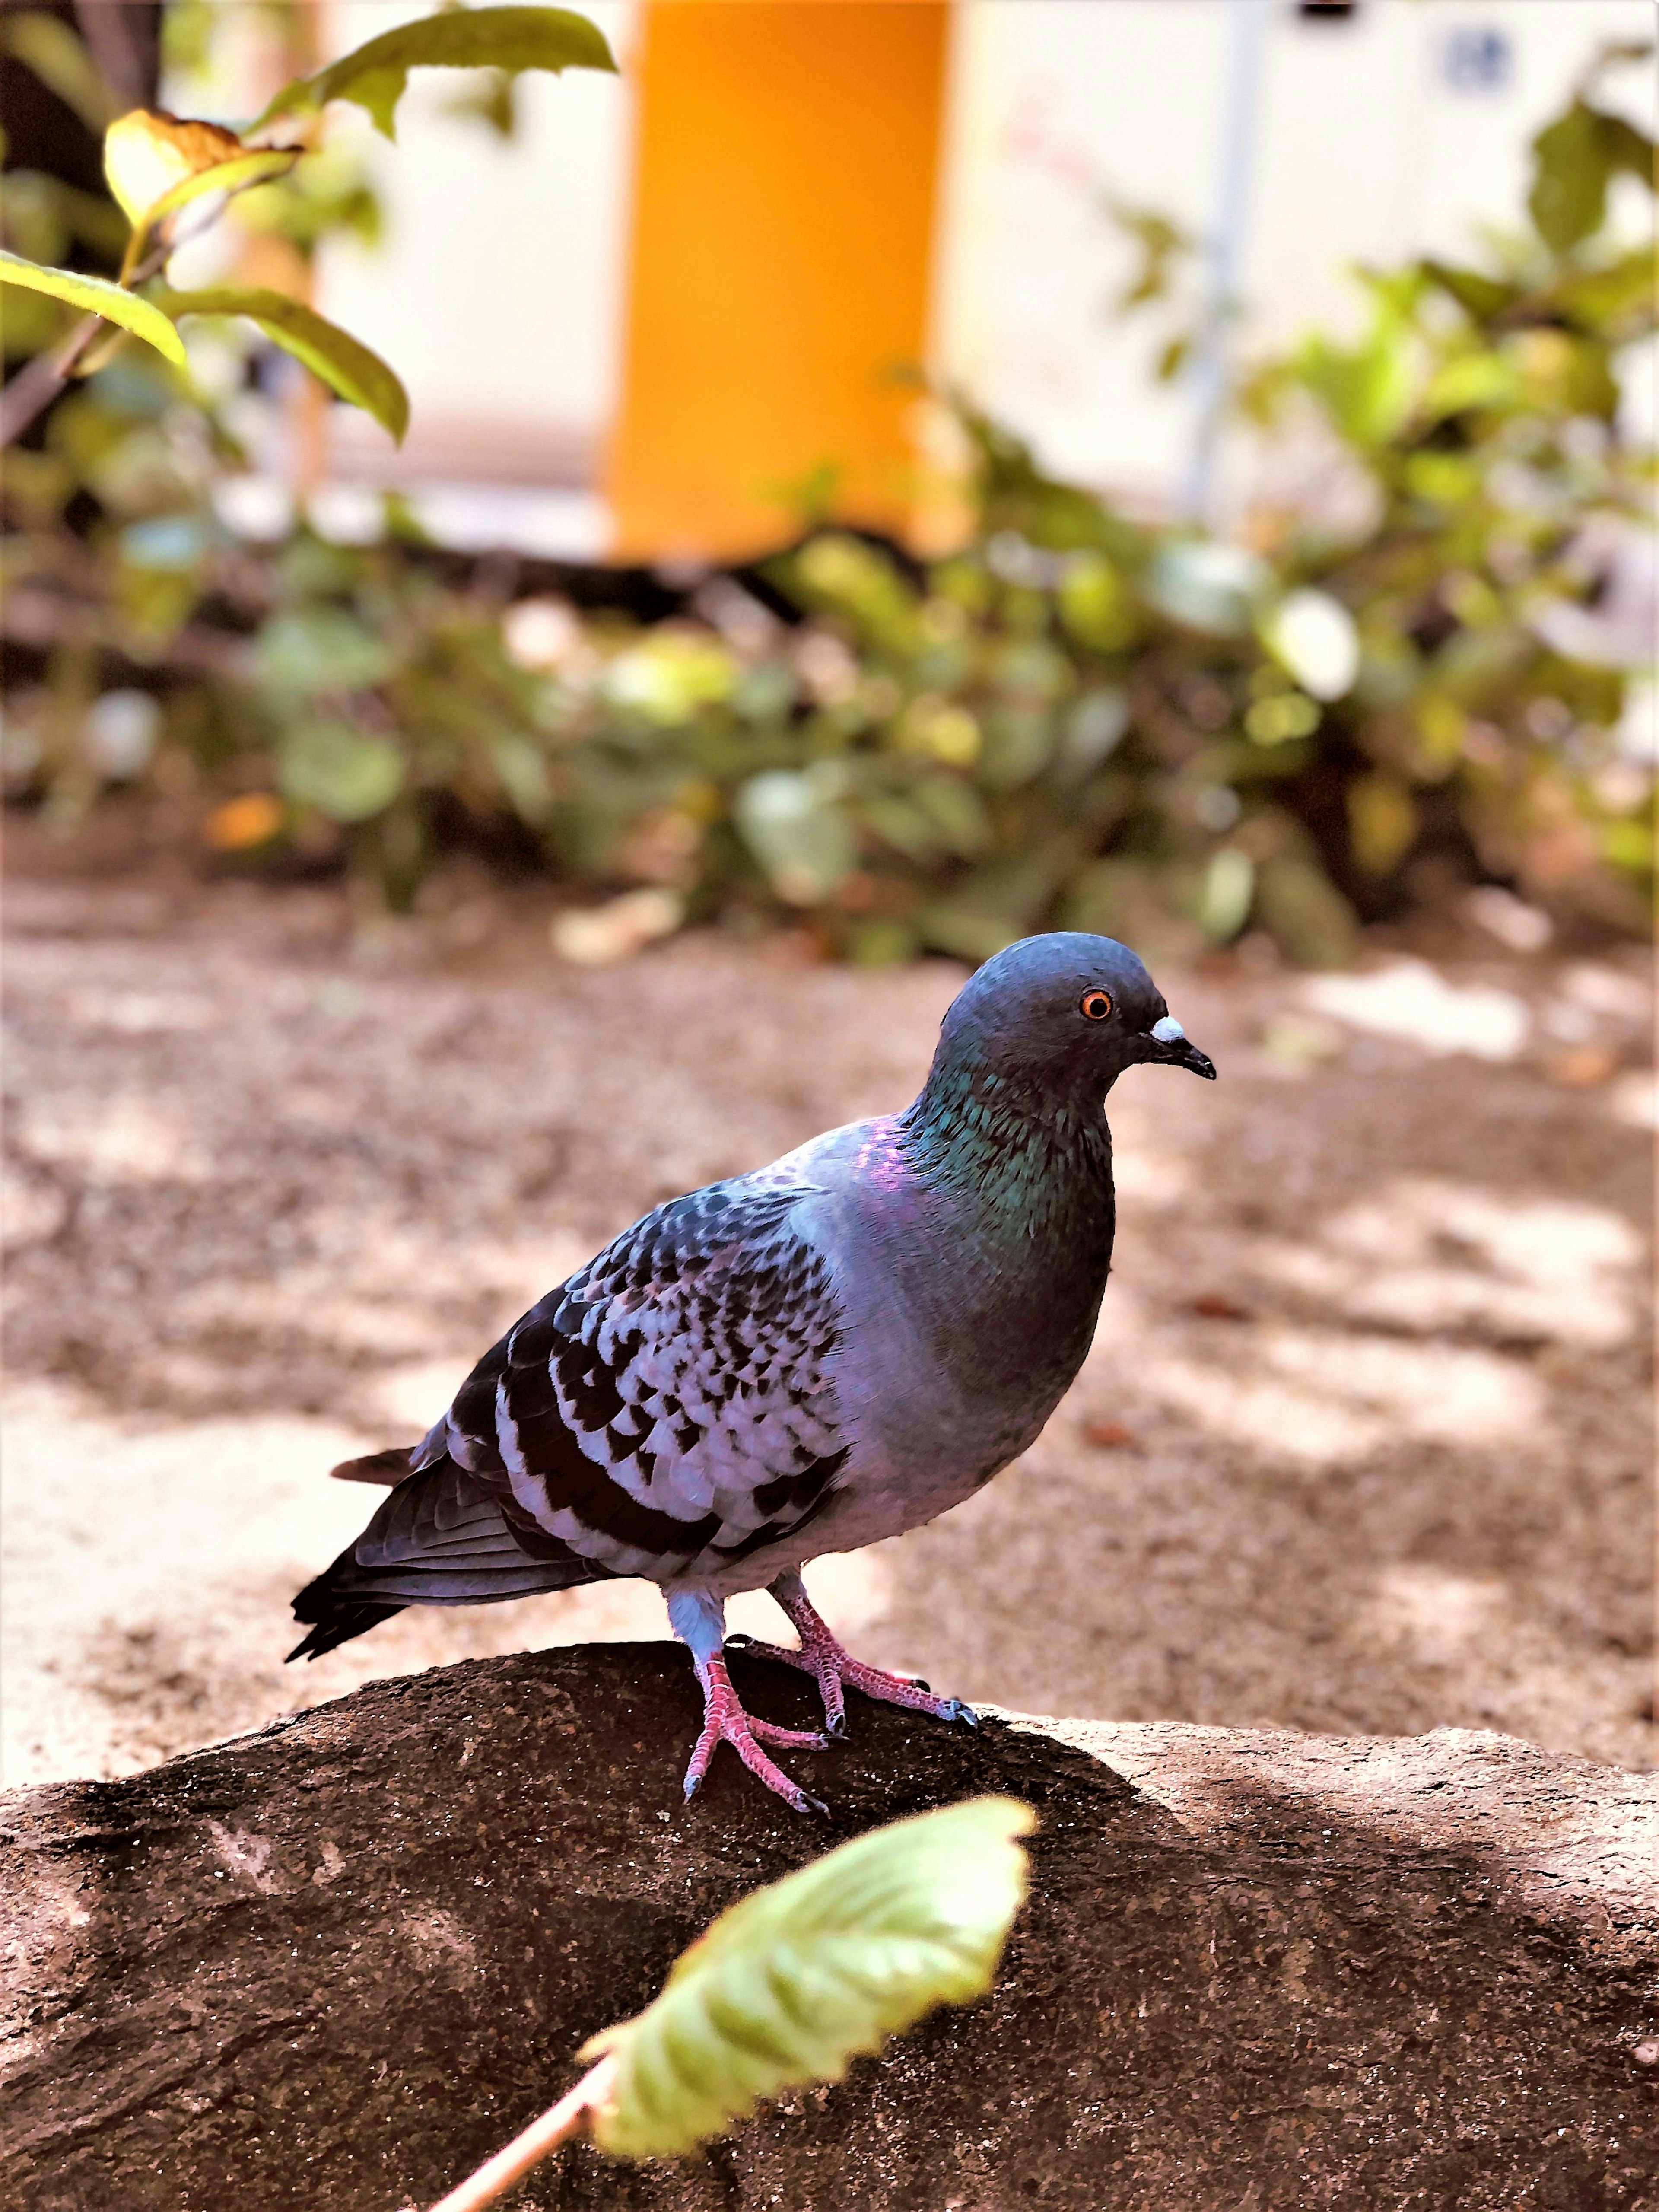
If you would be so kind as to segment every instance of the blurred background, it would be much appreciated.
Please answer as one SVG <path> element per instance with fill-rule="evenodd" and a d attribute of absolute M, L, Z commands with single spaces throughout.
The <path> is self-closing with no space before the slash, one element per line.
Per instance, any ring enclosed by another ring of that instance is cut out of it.
<path fill-rule="evenodd" d="M 512 1315 L 646 1205 L 909 1095 L 965 967 L 1031 928 L 1101 928 L 1134 943 L 1224 1074 L 1214 1094 L 1138 1076 L 1115 1103 L 1125 1225 L 1099 1348 L 1042 1444 L 988 1492 L 933 1529 L 816 1571 L 825 1607 L 866 1652 L 974 1697 L 1051 1711 L 1370 1731 L 1493 1725 L 1602 1759 L 1652 1761 L 1651 1402 L 1643 1348 L 1654 1095 L 1648 1049 L 1654 737 L 1652 15 L 1644 0 L 600 0 L 617 71 L 416 70 L 390 138 L 343 100 L 272 135 L 310 149 L 292 173 L 178 228 L 168 283 L 261 285 L 317 307 L 392 365 L 410 401 L 403 442 L 236 318 L 191 319 L 182 369 L 128 342 L 76 380 L 6 448 L 3 661 L 9 849 L 7 1778 L 123 1770 L 390 1670 L 528 1643 L 661 1632 L 656 1594 L 625 1587 L 397 1622 L 296 1678 L 279 1667 L 290 1591 L 356 1530 L 367 1495 L 321 1480 L 331 1460 L 417 1432 Z M 128 230 L 101 178 L 101 131 L 134 105 L 244 127 L 286 82 L 428 9 L 398 0 L 2 0 L 6 247 L 51 264 L 114 274 Z M 54 300 L 4 289 L 7 376 L 49 359 L 72 322 Z"/>

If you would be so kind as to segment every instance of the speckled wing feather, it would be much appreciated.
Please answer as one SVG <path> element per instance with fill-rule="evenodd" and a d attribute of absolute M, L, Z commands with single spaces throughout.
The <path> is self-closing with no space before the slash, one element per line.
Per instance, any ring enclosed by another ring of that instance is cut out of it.
<path fill-rule="evenodd" d="M 826 1257 L 795 1229 L 791 1217 L 812 1188 L 794 1176 L 766 1174 L 710 1186 L 647 1214 L 591 1263 L 532 1309 L 475 1369 L 447 1414 L 412 1456 L 417 1468 L 447 1458 L 487 1484 L 506 1486 L 519 1515 L 604 1571 L 665 1581 L 696 1580 L 794 1533 L 823 1508 L 849 1452 L 827 1367 L 841 1325 Z"/>
<path fill-rule="evenodd" d="M 409 1604 L 470 1605 L 632 1574 L 666 1583 L 709 1575 L 803 1528 L 827 1504 L 848 1452 L 826 1365 L 842 1328 L 826 1259 L 797 1233 L 791 1218 L 811 1186 L 770 1170 L 698 1191 L 647 1215 L 576 1275 L 538 1303 L 479 1363 L 360 1537 L 295 1599 L 295 1614 L 310 1631 L 291 1656 L 319 1656 Z M 348 1465 L 385 1480 L 389 1454 Z"/>

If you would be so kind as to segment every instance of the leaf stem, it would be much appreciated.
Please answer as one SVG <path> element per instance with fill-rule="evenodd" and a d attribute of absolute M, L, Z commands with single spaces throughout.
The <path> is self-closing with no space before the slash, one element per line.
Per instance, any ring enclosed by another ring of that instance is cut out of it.
<path fill-rule="evenodd" d="M 432 2208 L 432 2212 L 477 2212 L 494 2202 L 554 2148 L 585 2131 L 585 2118 L 589 2110 L 605 2100 L 617 2061 L 607 2055 L 584 2075 L 567 2094 Z"/>

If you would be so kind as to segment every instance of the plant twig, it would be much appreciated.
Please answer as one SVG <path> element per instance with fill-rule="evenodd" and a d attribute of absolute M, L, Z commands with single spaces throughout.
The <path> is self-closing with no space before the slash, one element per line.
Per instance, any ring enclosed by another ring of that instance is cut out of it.
<path fill-rule="evenodd" d="M 112 328 L 103 317 L 90 313 L 77 324 L 63 346 L 55 352 L 42 353 L 28 362 L 0 391 L 0 448 L 22 434 L 69 383 L 80 361 L 100 330 Z M 125 289 L 134 289 L 161 269 L 173 248 L 171 245 L 158 246 L 124 282 Z"/>
<path fill-rule="evenodd" d="M 431 2212 L 477 2212 L 494 2202 L 554 2148 L 583 2132 L 586 2114 L 605 2100 L 615 2068 L 615 2058 L 606 2055 L 560 2100 L 433 2207 Z"/>
<path fill-rule="evenodd" d="M 8 445 L 22 434 L 66 386 L 75 367 L 99 330 L 106 326 L 102 317 L 88 314 L 77 325 L 65 345 L 56 351 L 40 354 L 27 362 L 0 391 L 0 446 Z"/>
<path fill-rule="evenodd" d="M 118 108 L 141 106 L 153 94 L 147 82 L 143 59 L 132 33 L 134 26 L 118 6 L 109 6 L 106 0 L 76 0 L 74 12 L 78 29 Z"/>

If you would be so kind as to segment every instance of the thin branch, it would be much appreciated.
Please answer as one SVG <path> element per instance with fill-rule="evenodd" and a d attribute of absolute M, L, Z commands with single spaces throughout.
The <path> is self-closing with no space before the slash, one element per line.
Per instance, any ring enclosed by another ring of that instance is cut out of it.
<path fill-rule="evenodd" d="M 608 2055 L 601 2060 L 557 2103 L 434 2206 L 431 2212 L 477 2212 L 496 2200 L 536 2164 L 560 2145 L 585 2132 L 586 2114 L 605 2100 L 615 2069 L 615 2059 Z"/>
<path fill-rule="evenodd" d="M 145 104 L 149 97 L 143 60 L 133 35 L 131 19 L 124 15 L 119 0 L 75 0 L 74 11 L 77 26 L 97 68 L 119 108 L 128 109 Z"/>
<path fill-rule="evenodd" d="M 66 345 L 55 352 L 41 353 L 26 363 L 0 392 L 0 447 L 22 434 L 66 386 L 76 366 L 98 331 L 105 326 L 104 318 L 88 314 L 76 326 Z"/>
<path fill-rule="evenodd" d="M 0 448 L 22 434 L 68 385 L 79 362 L 101 329 L 116 327 L 97 314 L 87 315 L 77 324 L 64 345 L 56 353 L 42 353 L 30 361 L 0 390 Z M 161 269 L 174 247 L 169 243 L 156 247 L 125 281 L 125 289 L 134 289 Z"/>

